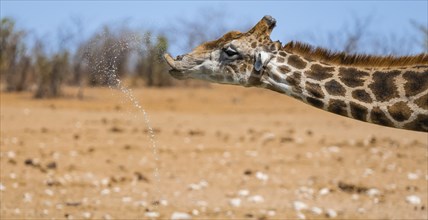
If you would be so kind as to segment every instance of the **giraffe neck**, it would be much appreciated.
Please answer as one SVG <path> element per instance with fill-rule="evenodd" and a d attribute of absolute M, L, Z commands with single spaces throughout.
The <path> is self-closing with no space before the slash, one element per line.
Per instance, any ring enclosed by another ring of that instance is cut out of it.
<path fill-rule="evenodd" d="M 261 86 L 293 97 L 315 107 L 337 114 L 363 121 L 385 126 L 420 131 L 428 132 L 428 65 L 424 65 L 404 67 L 364 67 L 332 65 L 312 60 L 308 60 L 295 54 L 281 51 L 274 55 L 261 76 L 262 85 Z"/>

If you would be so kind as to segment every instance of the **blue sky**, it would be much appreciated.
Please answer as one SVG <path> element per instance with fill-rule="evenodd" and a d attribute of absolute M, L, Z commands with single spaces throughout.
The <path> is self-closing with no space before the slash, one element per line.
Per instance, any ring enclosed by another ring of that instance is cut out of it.
<path fill-rule="evenodd" d="M 190 19 L 201 19 L 197 16 L 200 9 L 210 9 L 223 10 L 227 16 L 228 27 L 232 27 L 236 24 L 254 24 L 262 17 L 268 14 L 277 19 L 277 27 L 272 35 L 272 39 L 286 42 L 293 39 L 304 38 L 309 39 L 306 34 L 310 33 L 315 36 L 340 30 L 347 22 L 351 22 L 353 17 L 363 17 L 372 16 L 370 30 L 372 34 L 393 34 L 400 36 L 414 35 L 418 33 L 410 23 L 411 19 L 428 27 L 428 17 L 427 13 L 428 1 L 282 1 L 210 1 L 206 2 L 198 1 L 7 1 L 1 0 L 1 17 L 10 16 L 16 19 L 18 26 L 31 30 L 39 36 L 45 36 L 54 35 L 58 28 L 70 21 L 71 17 L 81 17 L 85 27 L 83 35 L 88 35 L 104 24 L 124 21 L 134 27 L 154 28 L 168 25 L 179 17 L 186 17 Z M 208 26 L 210 21 L 206 21 Z"/>

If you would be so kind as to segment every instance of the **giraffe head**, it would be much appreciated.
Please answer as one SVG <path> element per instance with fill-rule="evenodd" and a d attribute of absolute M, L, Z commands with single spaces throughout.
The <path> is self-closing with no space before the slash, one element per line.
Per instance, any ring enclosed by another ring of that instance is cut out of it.
<path fill-rule="evenodd" d="M 245 33 L 234 31 L 228 33 L 216 40 L 201 44 L 189 53 L 173 58 L 168 54 L 163 55 L 167 62 L 171 67 L 170 74 L 174 77 L 178 79 L 194 78 L 218 83 L 248 86 L 255 86 L 260 84 L 260 77 L 271 58 L 271 52 L 279 49 L 281 46 L 281 42 L 272 42 L 270 35 L 276 23 L 275 19 L 270 16 L 265 16 L 251 29 Z"/>

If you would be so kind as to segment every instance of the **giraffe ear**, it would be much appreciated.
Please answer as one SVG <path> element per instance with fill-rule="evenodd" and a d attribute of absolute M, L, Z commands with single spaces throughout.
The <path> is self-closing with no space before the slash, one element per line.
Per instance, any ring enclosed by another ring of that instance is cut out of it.
<path fill-rule="evenodd" d="M 258 72 L 267 65 L 267 64 L 270 60 L 270 56 L 267 52 L 261 51 L 260 51 L 256 53 L 254 67 L 257 72 Z"/>

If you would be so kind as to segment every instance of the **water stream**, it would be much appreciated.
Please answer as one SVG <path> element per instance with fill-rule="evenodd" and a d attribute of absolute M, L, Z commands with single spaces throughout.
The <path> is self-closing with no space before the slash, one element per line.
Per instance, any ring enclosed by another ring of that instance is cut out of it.
<path fill-rule="evenodd" d="M 138 111 L 138 113 L 133 113 L 134 117 L 139 118 L 137 114 L 141 113 L 147 129 L 154 161 L 154 168 L 153 172 L 154 180 L 154 188 L 155 192 L 153 201 L 160 200 L 162 196 L 159 187 L 161 180 L 159 169 L 159 157 L 154 129 L 151 125 L 149 115 L 143 107 L 130 89 L 123 85 L 117 74 L 118 70 L 118 55 L 124 50 L 131 48 L 138 48 L 139 50 L 145 50 L 140 46 L 142 43 L 142 39 L 137 36 L 132 35 L 118 43 L 114 44 L 102 53 L 101 57 L 97 57 L 89 52 L 84 53 L 91 61 L 90 66 L 93 74 L 97 74 L 98 80 L 103 80 L 107 79 L 107 85 L 112 91 L 118 89 L 125 97 Z M 105 39 L 106 36 L 100 35 L 99 37 L 93 40 L 89 46 L 94 45 Z M 114 55 L 113 59 L 107 60 L 103 58 L 107 53 L 113 54 Z M 157 205 L 158 203 L 154 202 L 153 204 Z M 145 51 L 138 51 L 143 52 Z"/>

